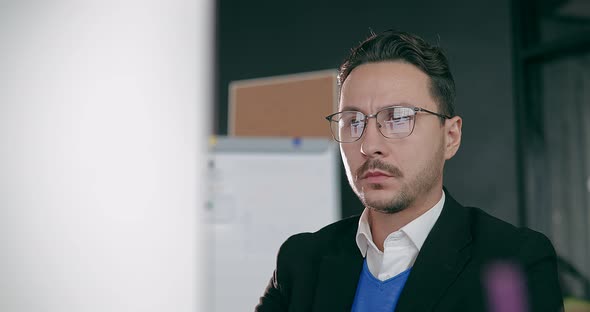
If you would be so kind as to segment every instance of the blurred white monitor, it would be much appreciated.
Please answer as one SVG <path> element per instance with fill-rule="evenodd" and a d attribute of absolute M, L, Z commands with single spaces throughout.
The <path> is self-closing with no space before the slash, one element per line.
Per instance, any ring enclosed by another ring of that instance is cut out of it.
<path fill-rule="evenodd" d="M 212 29 L 213 1 L 34 1 L 2 1 L 0 12 L 0 207 L 0 312 L 62 312 L 199 311 L 202 293 L 203 270 L 200 255 L 200 231 L 199 212 L 204 203 L 202 192 L 210 103 Z"/>

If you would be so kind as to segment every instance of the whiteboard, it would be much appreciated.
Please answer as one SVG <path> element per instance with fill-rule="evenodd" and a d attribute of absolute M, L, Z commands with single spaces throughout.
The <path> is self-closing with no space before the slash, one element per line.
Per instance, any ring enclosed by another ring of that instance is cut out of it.
<path fill-rule="evenodd" d="M 211 311 L 252 311 L 263 293 L 275 267 L 276 255 L 281 244 L 291 235 L 302 232 L 312 232 L 341 218 L 340 208 L 339 171 L 338 150 L 336 144 L 327 139 L 238 138 L 222 137 L 215 140 L 209 156 L 208 190 L 209 200 L 206 205 L 206 226 L 209 234 L 208 255 L 208 280 Z"/>

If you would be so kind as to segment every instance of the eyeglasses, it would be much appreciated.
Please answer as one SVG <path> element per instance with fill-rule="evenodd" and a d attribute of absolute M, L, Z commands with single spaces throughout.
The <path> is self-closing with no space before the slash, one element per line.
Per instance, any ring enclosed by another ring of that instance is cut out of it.
<path fill-rule="evenodd" d="M 437 113 L 419 107 L 391 106 L 382 109 L 371 115 L 366 115 L 361 112 L 355 111 L 343 111 L 335 113 L 325 117 L 330 123 L 331 132 L 335 140 L 341 143 L 351 143 L 360 139 L 370 118 L 375 118 L 378 130 L 384 137 L 392 139 L 400 139 L 409 136 L 413 131 L 415 124 L 415 117 L 418 112 L 425 112 L 439 117 L 443 119 L 450 119 L 450 116 Z"/>

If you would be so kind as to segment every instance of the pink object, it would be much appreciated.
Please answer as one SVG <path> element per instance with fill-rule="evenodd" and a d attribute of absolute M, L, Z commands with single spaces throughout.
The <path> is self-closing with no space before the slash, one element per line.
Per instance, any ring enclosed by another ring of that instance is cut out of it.
<path fill-rule="evenodd" d="M 490 263 L 484 273 L 484 280 L 489 307 L 489 311 L 494 312 L 525 312 L 529 311 L 525 278 L 519 266 L 509 262 L 498 262 Z"/>

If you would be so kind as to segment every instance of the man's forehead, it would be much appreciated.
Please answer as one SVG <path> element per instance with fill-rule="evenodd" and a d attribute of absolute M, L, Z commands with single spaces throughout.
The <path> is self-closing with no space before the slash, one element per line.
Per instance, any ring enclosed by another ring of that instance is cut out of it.
<path fill-rule="evenodd" d="M 430 109 L 436 109 L 437 106 L 431 94 L 430 79 L 427 75 L 413 65 L 407 63 L 397 62 L 381 62 L 376 63 L 363 64 L 353 70 L 339 89 L 339 111 L 348 108 L 355 108 L 362 111 L 369 109 L 372 111 L 385 107 L 398 105 L 405 106 L 415 106 Z"/>

